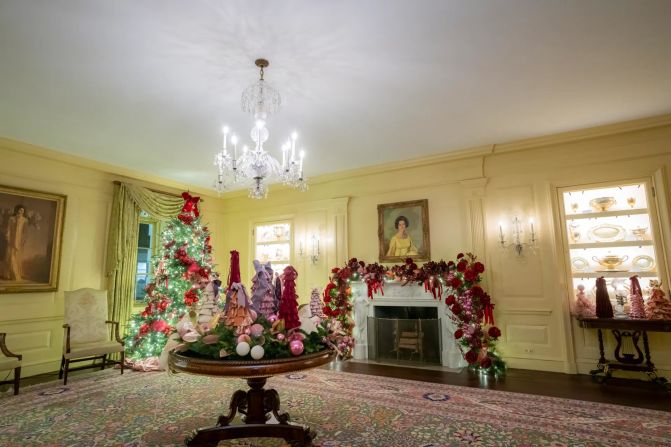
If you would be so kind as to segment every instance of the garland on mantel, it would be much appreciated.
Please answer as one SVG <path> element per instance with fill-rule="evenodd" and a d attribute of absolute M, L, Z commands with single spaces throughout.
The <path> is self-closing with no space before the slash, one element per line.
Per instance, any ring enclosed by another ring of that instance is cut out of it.
<path fill-rule="evenodd" d="M 410 283 L 420 285 L 436 299 L 441 300 L 445 295 L 445 304 L 451 309 L 449 315 L 456 325 L 455 338 L 464 358 L 471 367 L 497 374 L 505 372 L 506 364 L 495 350 L 495 343 L 501 335 L 500 329 L 494 325 L 493 304 L 489 295 L 480 287 L 481 277 L 485 270 L 484 264 L 476 260 L 476 255 L 459 253 L 454 261 L 430 261 L 419 267 L 411 258 L 407 258 L 403 264 L 387 267 L 376 263 L 368 264 L 355 258 L 350 259 L 344 268 L 332 268 L 330 280 L 324 291 L 324 314 L 338 322 L 340 334 L 334 342 L 343 357 L 351 357 L 353 343 L 352 330 L 354 326 L 352 315 L 352 294 L 350 282 L 360 280 L 366 284 L 368 298 L 373 299 L 376 294 L 384 295 L 384 282 L 398 281 L 404 286 Z"/>

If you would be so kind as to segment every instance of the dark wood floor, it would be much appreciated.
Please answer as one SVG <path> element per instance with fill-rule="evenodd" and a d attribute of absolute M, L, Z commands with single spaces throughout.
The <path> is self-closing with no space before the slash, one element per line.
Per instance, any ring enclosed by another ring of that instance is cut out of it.
<path fill-rule="evenodd" d="M 518 369 L 508 369 L 505 376 L 497 378 L 481 375 L 465 369 L 459 373 L 354 362 L 340 362 L 328 366 L 341 371 L 454 385 L 523 393 L 630 406 L 666 411 L 671 411 L 671 394 L 658 385 L 647 381 L 614 378 L 605 385 L 594 382 L 590 375 L 577 375 Z"/>
<path fill-rule="evenodd" d="M 405 379 L 514 392 L 631 406 L 671 412 L 671 393 L 650 382 L 639 380 L 613 379 L 606 385 L 596 383 L 587 375 L 576 375 L 517 369 L 509 369 L 504 377 L 496 378 L 477 374 L 465 369 L 458 373 L 442 371 L 353 362 L 338 362 L 324 367 L 341 371 Z M 21 387 L 42 383 L 58 379 L 58 373 L 54 372 L 25 378 L 21 380 Z M 2 385 L 0 391 L 6 391 L 11 385 Z M 87 371 L 72 372 L 72 374 L 91 372 Z"/>

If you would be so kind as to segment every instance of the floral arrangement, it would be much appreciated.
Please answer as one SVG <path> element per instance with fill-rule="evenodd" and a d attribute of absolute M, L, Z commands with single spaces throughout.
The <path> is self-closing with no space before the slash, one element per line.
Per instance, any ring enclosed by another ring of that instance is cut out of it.
<path fill-rule="evenodd" d="M 393 266 L 388 268 L 377 264 L 367 264 L 354 258 L 349 261 L 345 267 L 332 269 L 332 275 L 324 293 L 324 314 L 334 317 L 340 322 L 343 333 L 337 340 L 337 346 L 345 355 L 349 355 L 353 347 L 352 331 L 353 327 L 350 280 L 361 280 L 366 283 L 369 298 L 373 299 L 376 293 L 384 294 L 384 281 L 399 280 L 404 284 L 416 283 L 432 294 L 435 300 L 445 296 L 445 303 L 450 309 L 451 313 L 450 317 L 457 326 L 454 336 L 463 355 L 469 366 L 497 374 L 503 373 L 506 367 L 504 362 L 496 351 L 495 344 L 501 334 L 500 329 L 494 325 L 493 310 L 494 306 L 489 295 L 480 287 L 481 276 L 485 269 L 484 265 L 471 253 L 465 254 L 459 253 L 455 261 L 430 261 L 419 267 L 411 258 L 407 258 L 403 264 Z"/>

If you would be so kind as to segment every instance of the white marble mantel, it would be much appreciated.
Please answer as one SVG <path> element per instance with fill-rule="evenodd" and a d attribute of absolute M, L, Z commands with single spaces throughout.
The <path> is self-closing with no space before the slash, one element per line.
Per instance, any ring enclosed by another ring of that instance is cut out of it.
<path fill-rule="evenodd" d="M 442 366 L 452 368 L 460 368 L 466 365 L 454 339 L 455 324 L 450 318 L 451 312 L 442 300 L 434 299 L 431 293 L 425 291 L 423 287 L 413 284 L 403 285 L 397 282 L 384 283 L 384 295 L 377 293 L 372 300 L 367 297 L 367 287 L 364 282 L 351 282 L 353 305 L 353 316 L 355 324 L 353 332 L 355 343 L 353 357 L 358 360 L 368 360 L 367 317 L 374 317 L 374 306 L 393 306 L 432 307 L 437 308 L 437 314 L 441 322 L 441 333 L 442 341 L 441 362 Z"/>

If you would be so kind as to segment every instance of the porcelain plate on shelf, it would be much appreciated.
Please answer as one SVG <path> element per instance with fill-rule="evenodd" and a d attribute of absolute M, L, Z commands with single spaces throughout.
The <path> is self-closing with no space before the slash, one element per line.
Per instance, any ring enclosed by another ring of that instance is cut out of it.
<path fill-rule="evenodd" d="M 618 225 L 611 224 L 607 224 L 607 223 L 594 226 L 588 232 L 588 237 L 592 240 L 599 242 L 612 242 L 619 241 L 624 239 L 626 235 L 626 230 L 622 227 Z"/>
<path fill-rule="evenodd" d="M 655 268 L 655 262 L 653 258 L 647 255 L 640 255 L 635 257 L 632 261 L 632 266 L 636 269 L 643 271 L 649 271 Z"/>
<path fill-rule="evenodd" d="M 575 257 L 571 259 L 571 266 L 574 271 L 578 271 L 581 272 L 587 270 L 589 267 L 589 263 L 585 258 L 579 257 Z"/>

